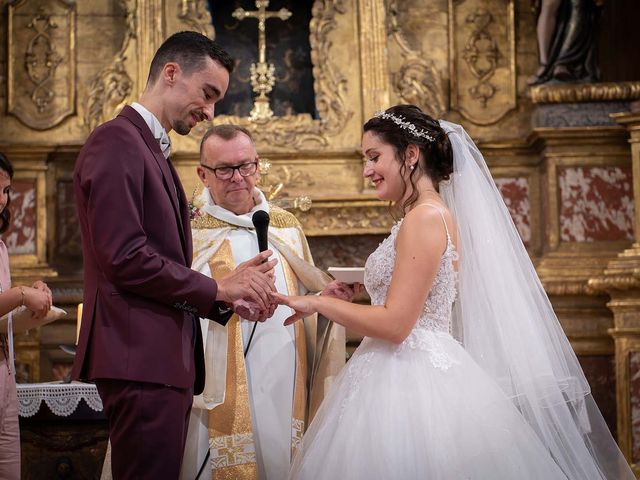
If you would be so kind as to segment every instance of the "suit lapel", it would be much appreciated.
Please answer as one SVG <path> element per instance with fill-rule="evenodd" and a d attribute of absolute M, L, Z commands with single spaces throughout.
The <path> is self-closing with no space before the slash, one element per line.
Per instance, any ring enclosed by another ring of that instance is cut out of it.
<path fill-rule="evenodd" d="M 164 186 L 166 191 L 169 196 L 173 208 L 180 234 L 183 251 L 186 263 L 190 265 L 191 257 L 191 239 L 185 234 L 189 219 L 186 203 L 182 209 L 179 203 L 178 196 L 184 199 L 185 195 L 178 177 L 173 167 L 168 160 L 164 158 L 160 146 L 142 117 L 131 107 L 127 105 L 123 109 L 119 114 L 125 117 L 135 125 L 140 131 L 144 140 L 151 152 L 162 173 Z"/>

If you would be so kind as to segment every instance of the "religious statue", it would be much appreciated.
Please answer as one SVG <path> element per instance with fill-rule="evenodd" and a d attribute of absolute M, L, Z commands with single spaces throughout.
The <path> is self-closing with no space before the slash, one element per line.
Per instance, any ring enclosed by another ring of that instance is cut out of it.
<path fill-rule="evenodd" d="M 530 77 L 528 81 L 529 85 L 545 83 L 553 80 L 563 82 L 591 82 L 599 80 L 600 76 L 597 55 L 597 25 L 600 7 L 605 0 L 533 0 L 534 7 L 539 11 L 537 26 L 537 33 L 539 53 L 539 67 L 534 76 Z"/>

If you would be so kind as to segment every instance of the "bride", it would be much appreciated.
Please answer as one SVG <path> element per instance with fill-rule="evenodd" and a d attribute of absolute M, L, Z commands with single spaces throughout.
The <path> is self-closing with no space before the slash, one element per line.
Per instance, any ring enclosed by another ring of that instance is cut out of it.
<path fill-rule="evenodd" d="M 357 305 L 326 297 L 290 297 L 274 294 L 275 300 L 296 310 L 286 323 L 290 323 L 315 311 L 365 337 L 323 403 L 297 451 L 289 477 L 295 479 L 569 479 L 574 480 L 635 478 L 610 434 L 590 394 L 589 386 L 555 315 L 480 152 L 461 126 L 433 119 L 414 106 L 398 105 L 378 114 L 364 125 L 362 148 L 366 161 L 363 174 L 374 183 L 379 198 L 393 202 L 403 216 L 365 264 L 365 284 L 373 305 Z"/>

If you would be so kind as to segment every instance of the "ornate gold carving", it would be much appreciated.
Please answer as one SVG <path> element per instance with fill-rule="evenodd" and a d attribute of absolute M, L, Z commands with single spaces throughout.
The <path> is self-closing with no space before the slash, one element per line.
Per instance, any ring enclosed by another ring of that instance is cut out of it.
<path fill-rule="evenodd" d="M 589 290 L 584 280 L 582 281 L 547 281 L 542 281 L 545 292 L 549 295 L 563 296 L 586 295 L 595 295 L 596 292 Z"/>
<path fill-rule="evenodd" d="M 40 113 L 48 107 L 55 94 L 51 88 L 52 78 L 58 65 L 63 59 L 57 52 L 49 31 L 58 27 L 56 23 L 52 21 L 51 16 L 45 12 L 44 7 L 40 6 L 38 12 L 26 27 L 35 30 L 35 34 L 29 42 L 24 60 L 28 77 L 36 85 L 31 94 L 31 98 Z"/>
<path fill-rule="evenodd" d="M 213 30 L 210 13 L 208 9 L 206 0 L 180 0 L 179 9 L 177 17 L 188 26 L 190 30 L 196 31 L 210 38 L 214 38 Z"/>
<path fill-rule="evenodd" d="M 269 177 L 277 182 L 285 185 L 289 184 L 304 185 L 307 187 L 312 187 L 316 185 L 316 181 L 311 172 L 305 171 L 300 169 L 296 169 L 291 166 L 283 165 L 273 165 L 269 172 Z"/>
<path fill-rule="evenodd" d="M 464 50 L 463 57 L 472 73 L 477 80 L 477 84 L 470 87 L 469 90 L 471 97 L 477 100 L 485 107 L 489 99 L 493 97 L 496 91 L 496 87 L 489 81 L 496 71 L 498 60 L 502 57 L 496 41 L 492 36 L 488 29 L 489 25 L 493 22 L 493 17 L 490 12 L 479 7 L 475 12 L 466 18 L 466 22 L 474 25 L 474 29 L 471 33 L 466 43 Z"/>
<path fill-rule="evenodd" d="M 85 103 L 87 107 L 84 117 L 84 124 L 90 132 L 99 124 L 113 117 L 115 113 L 123 107 L 132 91 L 133 83 L 125 64 L 127 57 L 126 52 L 136 35 L 136 0 L 119 0 L 119 4 L 123 10 L 127 25 L 120 49 L 114 58 L 112 64 L 102 69 L 91 81 L 87 91 Z"/>
<path fill-rule="evenodd" d="M 353 115 L 347 104 L 347 79 L 331 59 L 330 51 L 332 46 L 329 34 L 337 27 L 336 14 L 345 14 L 347 1 L 343 0 L 318 0 L 313 5 L 310 26 L 311 59 L 313 64 L 314 84 L 316 96 L 316 106 L 321 119 L 315 120 L 308 114 L 289 115 L 280 117 L 273 117 L 266 122 L 258 124 L 247 117 L 229 116 L 219 116 L 214 119 L 214 123 L 231 123 L 240 125 L 250 130 L 257 144 L 267 145 L 278 150 L 312 149 L 328 146 L 330 137 L 339 134 Z M 193 129 L 194 134 L 189 138 L 200 139 L 209 125 L 200 124 Z"/>
<path fill-rule="evenodd" d="M 640 99 L 640 81 L 628 82 L 581 84 L 541 85 L 535 86 L 530 89 L 530 96 L 533 103 L 569 103 L 603 101 L 614 101 L 633 100 Z"/>
<path fill-rule="evenodd" d="M 443 116 L 446 111 L 442 78 L 433 61 L 427 59 L 423 52 L 412 49 L 398 22 L 398 0 L 391 0 L 388 5 L 390 24 L 389 37 L 395 41 L 400 49 L 404 61 L 398 72 L 392 73 L 393 87 L 400 98 L 407 103 L 417 105 L 432 116 L 436 118 Z"/>
<path fill-rule="evenodd" d="M 498 121 L 516 107 L 515 27 L 514 0 L 498 0 L 492 3 L 489 9 L 485 2 L 474 0 L 449 0 L 450 77 L 451 81 L 451 107 L 459 112 L 466 118 L 479 125 L 489 125 Z"/>
<path fill-rule="evenodd" d="M 394 220 L 389 213 L 387 205 L 380 201 L 353 201 L 337 200 L 335 201 L 314 201 L 314 207 L 306 212 L 295 212 L 296 216 L 302 225 L 303 229 L 308 236 L 335 235 L 384 234 L 389 232 Z"/>
<path fill-rule="evenodd" d="M 359 31 L 361 48 L 360 55 L 362 86 L 362 112 L 366 119 L 376 112 L 389 106 L 389 89 L 388 66 L 386 50 L 385 9 L 383 0 L 358 0 L 358 12 L 361 27 Z"/>
<path fill-rule="evenodd" d="M 607 292 L 614 289 L 621 290 L 640 289 L 640 269 L 636 270 L 632 275 L 615 275 L 598 277 L 589 279 L 588 284 L 588 288 L 590 292 Z"/>
<path fill-rule="evenodd" d="M 551 295 L 564 296 L 578 295 L 583 296 L 595 296 L 602 295 L 602 292 L 591 286 L 590 279 L 602 274 L 610 260 L 615 257 L 617 251 L 621 246 L 622 242 L 599 242 L 599 244 L 563 244 L 554 251 L 546 254 L 542 258 L 536 268 L 546 292 Z"/>
<path fill-rule="evenodd" d="M 288 166 L 281 166 L 274 176 L 271 170 L 272 164 L 265 158 L 260 159 L 260 176 L 259 183 L 260 187 L 264 192 L 269 202 L 277 203 L 280 207 L 288 209 L 298 209 L 302 211 L 310 210 L 312 201 L 309 196 L 300 196 L 293 198 L 287 197 L 277 198 L 284 188 L 287 183 L 292 182 L 303 185 L 311 186 L 315 184 L 311 173 L 299 171 L 291 172 Z"/>
<path fill-rule="evenodd" d="M 9 5 L 9 16 L 8 103 L 8 111 L 29 127 L 39 130 L 50 129 L 75 112 L 75 2 L 70 0 L 51 0 L 46 6 L 41 3 L 37 5 L 24 1 Z"/>
<path fill-rule="evenodd" d="M 619 253 L 616 258 L 612 259 L 607 265 L 602 275 L 597 276 L 590 278 L 588 283 L 589 289 L 595 292 L 605 292 L 610 293 L 615 290 L 618 291 L 626 291 L 636 289 L 640 289 L 640 247 L 636 244 L 629 248 Z"/>

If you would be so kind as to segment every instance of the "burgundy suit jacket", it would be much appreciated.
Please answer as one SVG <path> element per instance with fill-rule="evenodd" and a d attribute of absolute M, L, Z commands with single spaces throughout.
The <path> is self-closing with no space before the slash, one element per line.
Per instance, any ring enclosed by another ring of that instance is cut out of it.
<path fill-rule="evenodd" d="M 212 279 L 190 269 L 192 258 L 192 244 L 188 206 L 183 188 L 173 166 L 163 155 L 157 141 L 141 116 L 127 105 L 116 118 L 100 126 L 89 136 L 78 157 L 73 176 L 75 196 L 82 237 L 84 268 L 84 304 L 80 334 L 72 375 L 74 379 L 114 379 L 158 383 L 183 388 L 193 386 L 196 393 L 203 388 L 204 374 L 201 335 L 194 316 L 207 317 L 224 324 L 226 320 L 221 316 L 216 301 L 217 285 Z"/>

